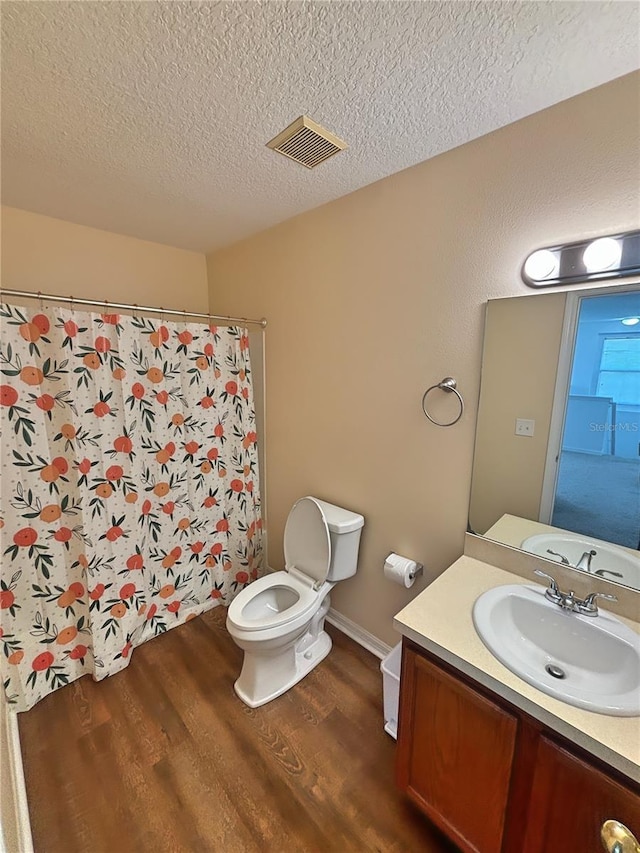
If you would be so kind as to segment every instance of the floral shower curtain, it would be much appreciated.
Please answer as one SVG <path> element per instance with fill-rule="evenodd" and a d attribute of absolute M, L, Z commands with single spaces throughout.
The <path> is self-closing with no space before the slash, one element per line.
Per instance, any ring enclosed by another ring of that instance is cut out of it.
<path fill-rule="evenodd" d="M 239 590 L 261 573 L 262 545 L 257 449 L 247 329 L 156 321 L 147 318 L 52 309 L 46 312 L 0 304 L 1 522 L 0 632 L 2 676 L 8 700 L 18 710 L 26 710 L 50 692 L 89 672 L 97 680 L 125 668 L 134 647 L 218 604 L 228 604 Z"/>

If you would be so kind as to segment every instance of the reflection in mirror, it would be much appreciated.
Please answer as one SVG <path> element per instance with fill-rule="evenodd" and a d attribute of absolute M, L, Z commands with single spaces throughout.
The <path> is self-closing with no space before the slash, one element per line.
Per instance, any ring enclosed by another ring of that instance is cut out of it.
<path fill-rule="evenodd" d="M 470 528 L 475 532 L 607 580 L 640 589 L 640 337 L 640 285 L 492 300 L 487 305 L 481 387 L 470 508 Z"/>

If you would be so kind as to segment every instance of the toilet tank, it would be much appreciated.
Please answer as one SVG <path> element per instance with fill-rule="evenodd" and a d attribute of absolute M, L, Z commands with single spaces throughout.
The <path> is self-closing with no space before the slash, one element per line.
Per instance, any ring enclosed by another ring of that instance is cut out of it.
<path fill-rule="evenodd" d="M 324 514 L 329 530 L 331 545 L 331 563 L 327 579 L 331 582 L 336 582 L 352 576 L 356 573 L 361 531 L 365 521 L 363 516 L 319 499 L 313 498 Z"/>

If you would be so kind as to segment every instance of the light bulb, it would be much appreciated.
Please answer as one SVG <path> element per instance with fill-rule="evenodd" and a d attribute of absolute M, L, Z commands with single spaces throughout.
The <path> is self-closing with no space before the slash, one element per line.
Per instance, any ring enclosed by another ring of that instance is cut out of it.
<path fill-rule="evenodd" d="M 583 255 L 583 261 L 588 272 L 598 272 L 607 270 L 618 267 L 622 253 L 622 247 L 620 241 L 614 238 L 608 237 L 600 238 L 589 244 L 586 248 Z"/>
<path fill-rule="evenodd" d="M 547 249 L 542 249 L 534 252 L 525 260 L 524 270 L 527 276 L 534 281 L 541 281 L 553 277 L 557 274 L 559 267 L 559 258 L 555 253 Z"/>
<path fill-rule="evenodd" d="M 626 325 L 627 326 L 634 326 L 640 323 L 640 317 L 629 317 L 621 320 L 622 324 Z"/>

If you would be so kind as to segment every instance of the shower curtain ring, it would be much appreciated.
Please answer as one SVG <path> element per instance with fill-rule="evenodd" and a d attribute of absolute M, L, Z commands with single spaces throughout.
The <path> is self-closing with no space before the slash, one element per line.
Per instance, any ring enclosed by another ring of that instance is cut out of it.
<path fill-rule="evenodd" d="M 43 311 L 43 302 L 42 293 L 39 289 L 37 292 L 39 304 L 40 311 Z"/>

